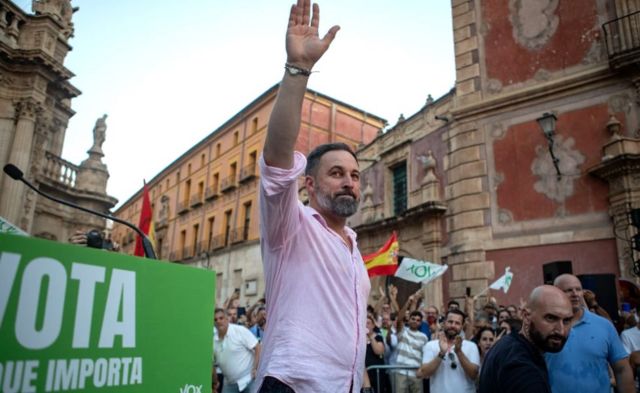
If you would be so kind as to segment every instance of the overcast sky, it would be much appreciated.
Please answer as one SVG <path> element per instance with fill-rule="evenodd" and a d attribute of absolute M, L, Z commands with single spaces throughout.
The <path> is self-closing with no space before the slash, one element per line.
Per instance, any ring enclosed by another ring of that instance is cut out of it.
<path fill-rule="evenodd" d="M 81 9 L 74 14 L 75 36 L 69 41 L 73 49 L 68 55 L 65 64 L 76 76 L 70 81 L 83 93 L 71 103 L 76 114 L 69 122 L 63 157 L 77 164 L 87 157 L 86 152 L 92 144 L 92 129 L 98 117 L 108 113 L 104 160 L 110 172 L 108 192 L 122 203 L 171 162 L 280 80 L 285 59 L 284 38 L 291 0 L 194 0 L 172 1 L 128 0 L 75 0 L 71 3 Z M 321 12 L 320 34 L 324 35 L 332 24 L 342 26 L 330 49 L 316 66 L 309 84 L 310 88 L 386 119 L 393 126 L 402 112 L 407 118 L 423 106 L 428 95 L 438 98 L 453 87 L 455 76 L 450 0 L 325 0 L 320 2 Z M 17 4 L 30 11 L 31 0 L 17 0 Z"/>

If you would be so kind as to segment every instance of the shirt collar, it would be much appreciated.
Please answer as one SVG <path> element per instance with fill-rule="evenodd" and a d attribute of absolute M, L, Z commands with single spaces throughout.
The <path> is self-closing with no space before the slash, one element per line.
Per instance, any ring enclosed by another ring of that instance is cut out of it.
<path fill-rule="evenodd" d="M 322 225 L 327 229 L 332 230 L 328 226 L 323 216 L 315 209 L 308 205 L 304 205 L 303 210 L 304 214 L 314 218 Z M 356 232 L 349 227 L 345 225 L 344 229 L 347 235 L 353 240 L 357 240 L 357 236 Z"/>

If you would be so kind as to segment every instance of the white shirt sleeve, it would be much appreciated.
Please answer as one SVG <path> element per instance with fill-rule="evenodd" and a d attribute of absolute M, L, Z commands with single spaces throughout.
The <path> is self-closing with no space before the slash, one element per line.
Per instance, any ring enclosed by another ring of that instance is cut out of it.
<path fill-rule="evenodd" d="M 480 365 L 480 358 L 479 351 L 477 346 L 474 342 L 466 340 L 463 343 L 462 350 L 465 355 L 470 362 L 478 366 Z"/>
<path fill-rule="evenodd" d="M 423 347 L 422 351 L 423 355 L 422 362 L 424 364 L 431 362 L 439 353 L 439 344 L 438 340 L 434 340 L 427 342 Z"/>

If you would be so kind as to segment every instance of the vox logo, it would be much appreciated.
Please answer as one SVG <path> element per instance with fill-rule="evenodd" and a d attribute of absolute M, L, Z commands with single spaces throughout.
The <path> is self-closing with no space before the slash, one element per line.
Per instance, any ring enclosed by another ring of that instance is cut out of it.
<path fill-rule="evenodd" d="M 189 384 L 185 384 L 185 386 L 180 388 L 180 393 L 201 393 L 201 391 L 202 385 L 197 386 Z"/>

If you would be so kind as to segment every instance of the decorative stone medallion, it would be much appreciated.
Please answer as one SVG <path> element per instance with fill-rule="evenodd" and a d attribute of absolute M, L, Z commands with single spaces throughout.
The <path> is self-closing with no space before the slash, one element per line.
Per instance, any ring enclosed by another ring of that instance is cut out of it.
<path fill-rule="evenodd" d="M 566 199 L 574 194 L 574 183 L 581 175 L 580 166 L 585 160 L 585 156 L 574 147 L 575 141 L 572 137 L 564 139 L 562 135 L 554 135 L 554 154 L 558 158 L 561 175 L 559 180 L 549 150 L 548 145 L 539 145 L 535 147 L 536 156 L 531 165 L 532 173 L 539 178 L 534 185 L 534 189 L 538 192 L 559 203 L 563 203 Z"/>

